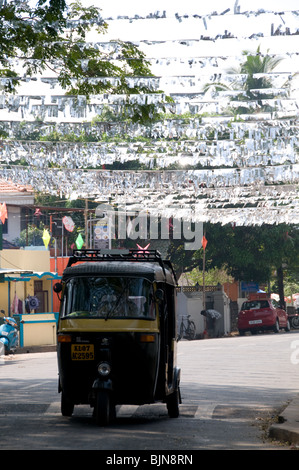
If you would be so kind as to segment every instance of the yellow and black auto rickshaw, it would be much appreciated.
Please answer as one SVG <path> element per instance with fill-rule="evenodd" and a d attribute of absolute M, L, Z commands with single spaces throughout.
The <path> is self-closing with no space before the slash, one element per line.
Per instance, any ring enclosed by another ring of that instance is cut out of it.
<path fill-rule="evenodd" d="M 135 250 L 102 251 L 98 250 L 75 250 L 63 274 L 61 283 L 55 284 L 54 289 L 61 297 L 57 344 L 59 379 L 59 392 L 61 392 L 61 413 L 66 416 L 72 416 L 74 405 L 87 404 L 94 408 L 94 416 L 98 425 L 107 425 L 116 415 L 116 406 L 123 404 L 148 404 L 165 401 L 169 417 L 178 417 L 180 398 L 180 371 L 176 362 L 176 289 L 177 285 L 174 271 L 170 262 L 163 260 L 157 251 L 142 252 Z"/>

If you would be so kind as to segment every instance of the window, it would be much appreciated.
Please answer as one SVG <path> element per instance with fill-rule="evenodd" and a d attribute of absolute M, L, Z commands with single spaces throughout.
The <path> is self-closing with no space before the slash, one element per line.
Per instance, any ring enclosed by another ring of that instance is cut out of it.
<path fill-rule="evenodd" d="M 63 302 L 63 316 L 82 318 L 140 318 L 155 319 L 155 312 L 151 284 L 148 280 L 141 278 L 111 277 L 77 277 L 69 280 L 66 284 L 65 292 Z"/>
<path fill-rule="evenodd" d="M 251 301 L 245 302 L 242 304 L 242 306 L 241 310 L 247 310 L 264 308 L 268 308 L 269 306 L 269 305 L 268 301 L 264 300 L 260 301 L 261 300 L 255 300 Z"/>

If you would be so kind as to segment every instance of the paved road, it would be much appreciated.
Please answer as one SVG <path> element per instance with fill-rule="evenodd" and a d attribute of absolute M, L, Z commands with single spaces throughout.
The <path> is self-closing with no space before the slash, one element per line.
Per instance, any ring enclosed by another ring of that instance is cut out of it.
<path fill-rule="evenodd" d="M 281 449 L 281 446 L 263 439 L 262 425 L 299 392 L 299 370 L 294 347 L 299 339 L 298 332 L 276 334 L 202 340 L 190 342 L 182 340 L 178 345 L 178 361 L 182 369 L 181 385 L 183 402 L 180 417 L 176 419 L 168 419 L 165 404 L 146 406 L 123 406 L 119 408 L 116 422 L 108 428 L 98 428 L 92 420 L 92 410 L 85 406 L 76 407 L 73 418 L 63 418 L 60 413 L 60 397 L 57 392 L 57 366 L 55 353 L 26 354 L 0 358 L 0 436 L 2 449 L 100 449 L 120 451 L 125 450 L 178 450 L 185 452 L 201 449 Z"/>

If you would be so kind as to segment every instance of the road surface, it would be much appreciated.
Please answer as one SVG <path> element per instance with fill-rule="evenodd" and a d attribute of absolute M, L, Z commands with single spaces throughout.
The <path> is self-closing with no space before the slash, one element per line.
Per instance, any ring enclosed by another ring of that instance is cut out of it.
<path fill-rule="evenodd" d="M 88 406 L 77 406 L 71 418 L 62 417 L 60 411 L 60 396 L 57 391 L 57 368 L 56 353 L 50 352 L 0 357 L 0 433 L 2 449 L 53 450 L 105 450 L 117 452 L 134 450 L 163 451 L 181 451 L 182 455 L 199 450 L 230 450 L 281 449 L 281 445 L 265 439 L 264 427 L 299 391 L 299 368 L 297 357 L 299 349 L 299 333 L 293 332 L 252 336 L 186 341 L 178 342 L 178 362 L 182 370 L 181 389 L 183 402 L 180 407 L 180 418 L 169 420 L 165 404 L 118 407 L 116 422 L 106 428 L 97 427 L 92 418 L 92 409 Z"/>

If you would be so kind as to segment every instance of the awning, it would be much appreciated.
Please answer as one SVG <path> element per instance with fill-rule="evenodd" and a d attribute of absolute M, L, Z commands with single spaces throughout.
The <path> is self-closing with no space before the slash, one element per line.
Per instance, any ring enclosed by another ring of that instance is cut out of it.
<path fill-rule="evenodd" d="M 49 275 L 50 279 L 61 279 L 61 275 L 60 275 L 56 272 L 52 272 L 46 271 L 48 272 L 33 272 L 31 275 L 30 273 L 31 277 L 36 277 L 41 278 Z"/>
<path fill-rule="evenodd" d="M 44 280 L 50 280 L 61 279 L 61 275 L 60 275 L 56 272 L 47 272 L 49 271 L 44 272 L 24 271 L 19 273 L 18 271 L 12 271 L 7 273 L 8 274 L 21 274 L 21 276 L 17 277 L 18 276 L 10 276 L 5 274 L 4 272 L 5 276 L 4 280 L 7 281 L 22 281 L 24 282 L 29 281 L 34 277 L 36 277 L 40 279 L 46 277 L 48 277 Z M 1 273 L 2 269 L 1 271 L 0 269 L 0 275 Z M 26 275 L 24 277 L 23 274 L 24 274 Z"/>
<path fill-rule="evenodd" d="M 13 269 L 0 269 L 0 275 L 15 274 L 31 274 L 34 272 L 31 270 Z"/>

